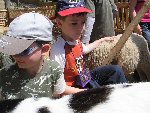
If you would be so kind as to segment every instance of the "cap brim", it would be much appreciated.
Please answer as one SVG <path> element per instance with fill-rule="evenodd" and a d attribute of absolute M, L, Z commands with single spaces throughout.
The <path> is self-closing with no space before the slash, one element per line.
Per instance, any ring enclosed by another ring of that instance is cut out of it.
<path fill-rule="evenodd" d="M 62 11 L 60 11 L 57 13 L 61 16 L 67 16 L 73 14 L 84 12 L 88 13 L 92 12 L 92 11 L 86 8 L 82 7 L 75 7 L 77 8 L 72 8 L 66 9 Z"/>
<path fill-rule="evenodd" d="M 4 37 L 0 38 L 0 52 L 5 53 L 3 54 L 14 55 L 21 53 L 22 52 L 30 46 L 35 40 L 29 40 L 21 38 L 16 38 L 8 36 L 2 36 Z"/>

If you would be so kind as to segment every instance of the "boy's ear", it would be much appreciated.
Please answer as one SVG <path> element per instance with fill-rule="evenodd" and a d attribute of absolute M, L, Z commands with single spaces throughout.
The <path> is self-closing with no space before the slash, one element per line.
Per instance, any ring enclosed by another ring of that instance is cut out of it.
<path fill-rule="evenodd" d="M 50 44 L 46 44 L 42 45 L 42 55 L 46 57 L 49 57 L 49 53 L 51 48 Z"/>
<path fill-rule="evenodd" d="M 56 21 L 56 25 L 60 28 L 62 24 L 61 25 L 61 20 L 57 18 Z"/>

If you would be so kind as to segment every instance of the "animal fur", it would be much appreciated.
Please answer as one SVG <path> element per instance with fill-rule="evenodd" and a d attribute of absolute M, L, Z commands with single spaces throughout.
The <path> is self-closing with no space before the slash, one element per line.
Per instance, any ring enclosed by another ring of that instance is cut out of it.
<path fill-rule="evenodd" d="M 59 99 L 51 99 L 46 97 L 38 98 L 39 99 L 30 98 L 23 100 L 12 100 L 1 101 L 0 104 L 0 113 L 7 113 L 3 111 L 9 111 L 9 113 L 149 113 L 150 111 L 150 82 L 144 82 L 142 83 L 122 84 L 104 86 L 96 89 L 92 89 L 74 94 L 65 96 Z M 9 106 L 14 106 L 17 105 L 14 109 Z M 18 103 L 20 101 L 19 105 Z M 6 109 L 10 108 L 9 109 L 9 110 Z"/>
<path fill-rule="evenodd" d="M 150 54 L 148 48 L 147 43 L 143 36 L 135 34 L 131 34 L 131 35 L 127 41 L 124 46 L 121 50 L 115 57 L 113 60 L 113 62 L 110 61 L 109 64 L 117 64 L 121 66 L 124 72 L 127 77 L 131 81 L 135 81 L 133 80 L 132 80 L 132 75 L 136 69 L 140 77 L 140 81 L 150 81 Z M 111 50 L 115 45 L 118 41 L 121 36 L 122 35 L 118 35 L 116 36 L 115 37 L 115 41 L 111 42 L 104 42 L 101 44 L 93 51 L 86 57 L 87 66 L 91 68 L 92 69 L 96 67 L 101 66 L 103 62 L 108 55 L 111 54 Z"/>

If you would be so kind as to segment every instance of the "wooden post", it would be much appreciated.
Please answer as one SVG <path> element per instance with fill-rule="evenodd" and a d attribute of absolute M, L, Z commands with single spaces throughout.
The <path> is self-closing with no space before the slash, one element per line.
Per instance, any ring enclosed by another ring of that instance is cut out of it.
<path fill-rule="evenodd" d="M 147 0 L 144 4 L 143 6 L 135 18 L 134 18 L 126 29 L 125 31 L 116 44 L 112 49 L 110 54 L 108 56 L 104 61 L 102 64 L 102 65 L 106 65 L 108 64 L 113 60 L 114 56 L 116 56 L 117 53 L 120 52 L 120 51 L 123 47 L 126 42 L 132 33 L 134 29 L 138 24 L 144 15 L 147 11 L 149 8 L 150 10 L 150 0 Z"/>

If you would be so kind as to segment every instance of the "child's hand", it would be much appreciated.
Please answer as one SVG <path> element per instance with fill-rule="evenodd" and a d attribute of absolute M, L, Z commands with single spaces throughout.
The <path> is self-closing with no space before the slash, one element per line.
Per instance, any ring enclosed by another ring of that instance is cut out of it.
<path fill-rule="evenodd" d="M 102 38 L 95 41 L 85 46 L 86 48 L 84 51 L 85 55 L 86 54 L 90 52 L 100 45 L 102 43 L 105 41 L 109 42 L 107 41 L 111 42 L 109 41 L 114 41 L 116 39 L 113 37 L 104 37 L 106 38 Z"/>

